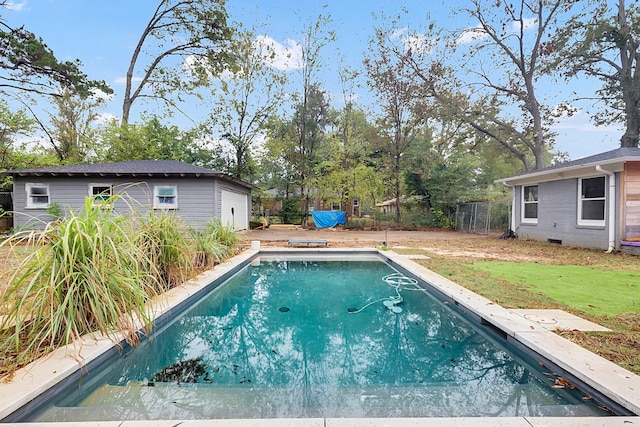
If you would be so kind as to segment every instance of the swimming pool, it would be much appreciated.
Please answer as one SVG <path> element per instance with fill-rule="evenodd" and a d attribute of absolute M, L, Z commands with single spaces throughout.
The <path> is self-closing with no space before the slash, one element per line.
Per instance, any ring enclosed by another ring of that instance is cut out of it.
<path fill-rule="evenodd" d="M 26 416 L 25 420 L 47 421 L 153 419 L 349 417 L 520 416 L 586 416 L 607 415 L 585 393 L 571 387 L 557 388 L 559 374 L 539 365 L 539 360 L 506 344 L 503 334 L 466 316 L 457 304 L 413 287 L 413 275 L 376 256 L 352 262 L 308 260 L 277 256 L 256 259 L 183 313 L 165 322 L 152 337 L 132 351 L 91 368 L 81 381 L 59 392 L 46 408 Z M 381 278 L 399 272 L 411 279 L 407 282 L 385 282 Z M 389 303 L 400 295 L 402 303 Z"/>

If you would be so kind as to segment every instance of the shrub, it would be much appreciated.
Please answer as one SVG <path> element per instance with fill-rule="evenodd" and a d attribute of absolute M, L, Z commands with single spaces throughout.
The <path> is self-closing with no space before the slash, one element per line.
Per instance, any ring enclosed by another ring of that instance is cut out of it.
<path fill-rule="evenodd" d="M 305 214 L 299 208 L 301 200 L 299 196 L 294 196 L 283 200 L 281 209 L 279 215 L 283 224 L 299 224 L 302 220 Z"/>
<path fill-rule="evenodd" d="M 115 339 L 115 332 L 120 332 L 133 344 L 138 339 L 134 327 L 140 321 L 149 329 L 152 321 L 145 304 L 156 293 L 157 281 L 147 268 L 152 264 L 138 244 L 135 231 L 131 229 L 131 221 L 112 212 L 112 205 L 93 206 L 88 198 L 83 211 L 78 215 L 71 211 L 61 221 L 49 223 L 44 230 L 19 233 L 1 243 L 2 247 L 12 247 L 17 244 L 32 244 L 36 248 L 24 256 L 2 297 L 5 317 L 0 326 L 0 353 L 4 361 L 13 360 L 20 366 L 60 346 L 72 343 L 86 333 L 98 332 Z"/>

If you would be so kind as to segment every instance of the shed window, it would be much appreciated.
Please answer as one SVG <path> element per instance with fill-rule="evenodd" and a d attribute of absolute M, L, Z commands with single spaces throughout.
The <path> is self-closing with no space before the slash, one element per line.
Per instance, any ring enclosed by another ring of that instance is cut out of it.
<path fill-rule="evenodd" d="M 94 204 L 102 204 L 109 201 L 113 194 L 113 186 L 108 184 L 89 184 L 89 196 L 91 197 Z"/>
<path fill-rule="evenodd" d="M 599 177 L 579 179 L 579 194 L 580 196 L 578 206 L 578 225 L 596 225 L 601 226 L 605 225 L 605 209 L 606 201 L 605 192 L 606 180 L 604 176 Z"/>
<path fill-rule="evenodd" d="M 177 186 L 154 186 L 154 209 L 177 209 L 178 207 Z"/>
<path fill-rule="evenodd" d="M 524 186 L 523 189 L 522 217 L 522 223 L 537 223 L 538 215 L 538 185 L 534 185 L 532 186 Z"/>
<path fill-rule="evenodd" d="M 26 183 L 26 189 L 27 197 L 26 206 L 27 208 L 38 209 L 44 209 L 48 207 L 50 200 L 49 189 L 49 185 Z"/>

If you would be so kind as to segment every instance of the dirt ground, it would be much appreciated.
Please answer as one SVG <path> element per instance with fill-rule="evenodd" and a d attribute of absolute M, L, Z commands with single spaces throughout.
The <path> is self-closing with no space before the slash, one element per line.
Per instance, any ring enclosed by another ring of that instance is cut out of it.
<path fill-rule="evenodd" d="M 329 247 L 379 247 L 386 243 L 387 247 L 413 247 L 417 248 L 428 247 L 430 241 L 456 239 L 481 239 L 487 236 L 449 231 L 406 231 L 386 230 L 366 231 L 360 230 L 326 229 L 307 230 L 300 228 L 289 227 L 289 228 L 273 226 L 265 230 L 252 230 L 244 232 L 244 237 L 247 242 L 260 240 L 262 246 L 272 247 L 287 246 L 290 239 L 320 239 L 327 240 Z"/>

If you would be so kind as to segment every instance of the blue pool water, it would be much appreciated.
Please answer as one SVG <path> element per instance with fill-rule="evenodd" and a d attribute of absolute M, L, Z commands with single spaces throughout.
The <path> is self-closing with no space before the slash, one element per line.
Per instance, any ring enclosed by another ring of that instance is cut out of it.
<path fill-rule="evenodd" d="M 463 318 L 444 303 L 415 287 L 412 281 L 386 283 L 382 278 L 397 271 L 383 261 L 264 261 L 248 266 L 166 325 L 136 348 L 106 365 L 93 368 L 79 382 L 29 419 L 34 421 L 307 417 L 553 416 L 582 416 L 605 415 L 578 390 L 554 388 L 556 376 L 530 359 L 499 344 L 500 339 Z M 384 302 L 402 296 L 398 304 Z"/>

